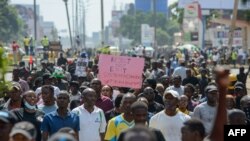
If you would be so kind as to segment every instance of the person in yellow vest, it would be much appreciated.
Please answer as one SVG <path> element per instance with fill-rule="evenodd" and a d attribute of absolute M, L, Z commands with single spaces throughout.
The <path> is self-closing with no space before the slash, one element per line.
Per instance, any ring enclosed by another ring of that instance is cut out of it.
<path fill-rule="evenodd" d="M 49 40 L 47 36 L 45 34 L 41 41 L 41 43 L 44 48 L 44 50 L 48 50 L 49 46 Z"/>
<path fill-rule="evenodd" d="M 47 52 L 49 49 L 49 40 L 47 36 L 45 34 L 41 41 L 42 47 L 43 45 L 44 55 L 44 59 L 48 59 L 48 55 Z"/>
<path fill-rule="evenodd" d="M 234 66 L 235 69 L 236 67 L 236 63 L 237 57 L 237 53 L 234 49 L 231 54 L 231 58 Z"/>
<path fill-rule="evenodd" d="M 27 55 L 29 55 L 29 48 L 30 40 L 26 35 L 23 41 L 25 49 L 26 56 Z"/>

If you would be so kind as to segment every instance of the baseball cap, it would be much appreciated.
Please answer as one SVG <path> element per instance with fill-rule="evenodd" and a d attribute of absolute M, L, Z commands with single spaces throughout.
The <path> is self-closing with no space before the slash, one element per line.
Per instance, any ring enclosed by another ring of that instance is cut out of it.
<path fill-rule="evenodd" d="M 55 133 L 55 134 L 51 136 L 51 139 L 50 137 L 48 141 L 76 141 L 76 139 L 71 135 L 67 133 Z"/>
<path fill-rule="evenodd" d="M 18 91 L 22 91 L 21 85 L 17 82 L 12 81 L 10 85 L 9 86 L 9 90 L 13 90 L 14 88 L 18 90 Z"/>
<path fill-rule="evenodd" d="M 49 73 L 44 73 L 42 77 L 43 79 L 47 79 L 51 78 L 51 74 Z"/>
<path fill-rule="evenodd" d="M 175 98 L 179 99 L 179 95 L 177 91 L 171 90 L 169 90 L 165 92 L 164 95 L 164 96 L 169 95 L 171 95 Z"/>
<path fill-rule="evenodd" d="M 205 91 L 207 92 L 218 91 L 218 88 L 214 85 L 210 85 L 206 87 Z"/>
<path fill-rule="evenodd" d="M 70 86 L 74 86 L 79 87 L 79 82 L 77 81 L 71 81 L 70 84 Z"/>
<path fill-rule="evenodd" d="M 37 134 L 35 126 L 31 123 L 26 121 L 21 121 L 23 122 L 16 123 L 12 129 L 10 133 L 10 137 L 11 137 L 17 134 L 21 134 L 28 138 L 29 140 L 34 139 L 35 139 Z"/>
<path fill-rule="evenodd" d="M 150 85 L 156 85 L 156 83 L 157 83 L 155 79 L 146 79 L 145 82 L 146 82 Z"/>
<path fill-rule="evenodd" d="M 0 121 L 2 121 L 6 123 L 7 123 L 15 124 L 17 121 L 17 117 L 14 115 L 15 114 L 10 111 L 6 111 L 2 110 L 0 112 Z"/>
<path fill-rule="evenodd" d="M 242 82 L 238 81 L 234 84 L 234 87 L 241 86 L 239 87 L 245 88 L 245 86 Z"/>
<path fill-rule="evenodd" d="M 47 64 L 49 62 L 46 60 L 41 60 L 41 64 Z"/>
<path fill-rule="evenodd" d="M 235 89 L 239 89 L 243 90 L 244 88 L 241 86 L 239 85 L 235 87 Z"/>

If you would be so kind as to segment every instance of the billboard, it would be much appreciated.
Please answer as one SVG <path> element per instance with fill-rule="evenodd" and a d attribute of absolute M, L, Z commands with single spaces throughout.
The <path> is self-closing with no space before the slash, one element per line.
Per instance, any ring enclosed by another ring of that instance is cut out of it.
<path fill-rule="evenodd" d="M 184 9 L 184 18 L 199 18 L 200 20 L 201 16 L 201 12 L 200 5 L 197 3 L 193 3 L 186 5 Z"/>
<path fill-rule="evenodd" d="M 135 7 L 136 11 L 150 12 L 153 11 L 153 0 L 135 0 Z M 156 0 L 156 12 L 163 13 L 163 14 L 167 14 L 168 10 L 168 0 Z"/>
<path fill-rule="evenodd" d="M 143 44 L 145 46 L 152 46 L 152 45 L 154 42 L 154 27 L 151 27 L 147 24 L 142 24 L 141 27 L 141 44 Z"/>
<path fill-rule="evenodd" d="M 184 12 L 183 24 L 183 28 L 184 42 L 192 43 L 197 45 L 201 47 L 201 35 L 202 31 L 201 16 L 201 9 L 199 3 L 195 2 L 196 3 L 192 3 L 185 5 Z"/>
<path fill-rule="evenodd" d="M 228 46 L 229 30 L 230 29 L 223 29 L 219 30 L 214 30 L 213 32 L 214 40 L 212 40 L 212 42 L 213 46 L 217 47 L 222 46 Z M 243 30 L 239 29 L 234 31 L 233 46 L 237 47 L 238 46 L 243 46 L 242 31 Z"/>
<path fill-rule="evenodd" d="M 193 2 L 199 2 L 199 5 L 200 3 L 202 9 L 220 9 L 229 10 L 233 10 L 234 4 L 234 0 L 179 0 L 178 2 L 178 6 L 179 8 L 183 8 L 186 7 L 184 6 Z M 243 5 L 240 0 L 239 5 L 239 7 L 238 8 L 243 10 L 244 9 L 250 9 L 250 1 L 249 1 L 244 5 Z"/>

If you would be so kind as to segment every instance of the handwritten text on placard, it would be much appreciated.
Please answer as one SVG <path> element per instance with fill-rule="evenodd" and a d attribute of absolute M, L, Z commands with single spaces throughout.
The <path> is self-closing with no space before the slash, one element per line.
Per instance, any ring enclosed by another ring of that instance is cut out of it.
<path fill-rule="evenodd" d="M 107 84 L 113 86 L 123 87 L 136 88 L 141 88 L 142 80 L 142 76 L 144 64 L 144 59 L 142 58 L 138 58 L 123 56 L 102 55 L 101 56 L 100 54 L 99 61 L 99 78 L 102 82 L 103 84 Z"/>

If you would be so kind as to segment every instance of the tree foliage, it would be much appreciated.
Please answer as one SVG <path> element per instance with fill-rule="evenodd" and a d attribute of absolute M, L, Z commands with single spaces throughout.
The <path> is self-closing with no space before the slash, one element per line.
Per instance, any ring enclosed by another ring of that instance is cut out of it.
<path fill-rule="evenodd" d="M 9 42 L 9 41 L 18 39 L 18 37 L 22 32 L 23 23 L 21 19 L 19 18 L 16 10 L 14 6 L 9 5 L 8 0 L 1 0 L 0 3 L 0 40 L 2 40 L 4 42 Z"/>
<path fill-rule="evenodd" d="M 170 16 L 171 14 L 170 18 L 173 20 L 179 21 L 177 22 L 180 24 L 184 23 L 183 22 L 184 13 L 184 9 L 182 8 L 178 8 L 178 2 L 176 2 L 172 4 L 169 6 Z"/>
<path fill-rule="evenodd" d="M 161 46 L 164 45 L 172 45 L 173 39 L 173 34 L 180 31 L 180 26 L 177 20 L 167 20 L 166 15 L 160 13 L 156 13 L 156 17 L 154 19 L 154 15 L 151 11 L 151 13 L 146 13 L 138 11 L 135 12 L 133 6 L 130 6 L 130 9 L 128 10 L 128 14 L 123 16 L 120 20 L 120 27 L 117 31 L 123 36 L 133 40 L 133 44 L 140 44 L 141 36 L 141 24 L 147 24 L 154 28 L 154 24 L 156 24 L 156 36 L 157 44 Z"/>
<path fill-rule="evenodd" d="M 239 10 L 238 13 L 239 16 L 237 16 L 237 19 L 242 20 L 249 22 L 250 22 L 250 10 Z"/>
<path fill-rule="evenodd" d="M 6 54 L 6 52 L 3 47 L 0 47 L 0 98 L 4 97 L 6 93 L 7 87 L 8 89 L 9 84 L 10 83 L 6 82 L 5 77 L 6 74 L 8 69 L 7 66 L 8 66 L 8 62 L 5 52 Z"/>

